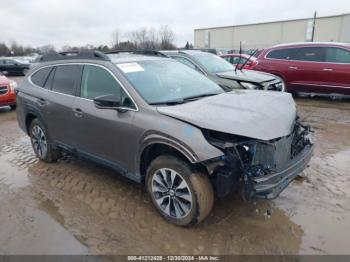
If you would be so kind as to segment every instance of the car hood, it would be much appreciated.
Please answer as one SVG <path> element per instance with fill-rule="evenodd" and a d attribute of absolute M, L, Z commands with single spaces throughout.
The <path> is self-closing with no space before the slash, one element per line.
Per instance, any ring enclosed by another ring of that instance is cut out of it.
<path fill-rule="evenodd" d="M 218 73 L 216 75 L 221 78 L 227 79 L 231 79 L 241 81 L 253 82 L 257 83 L 261 83 L 274 80 L 277 78 L 274 75 L 266 73 L 256 71 L 252 70 L 233 70 L 231 71 L 230 71 Z"/>
<path fill-rule="evenodd" d="M 159 106 L 157 109 L 159 113 L 190 123 L 201 128 L 262 140 L 269 140 L 289 135 L 292 131 L 296 116 L 296 109 L 294 101 L 291 95 L 287 93 L 250 90 L 238 90 L 213 96 L 182 104 L 170 106 Z"/>

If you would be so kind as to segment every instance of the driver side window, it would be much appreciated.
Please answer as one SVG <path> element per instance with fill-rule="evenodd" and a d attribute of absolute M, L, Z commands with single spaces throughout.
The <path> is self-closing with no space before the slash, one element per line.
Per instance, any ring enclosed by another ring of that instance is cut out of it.
<path fill-rule="evenodd" d="M 174 56 L 173 58 L 178 61 L 188 66 L 193 69 L 194 69 L 200 72 L 200 71 L 197 67 L 197 66 L 187 59 L 183 57 L 178 56 Z"/>
<path fill-rule="evenodd" d="M 114 95 L 119 94 L 123 102 L 123 106 L 131 108 L 135 108 L 131 100 L 113 76 L 105 69 L 98 66 L 89 65 L 85 65 L 83 71 L 81 84 L 81 88 L 80 97 L 93 100 L 97 97 L 105 95 Z"/>

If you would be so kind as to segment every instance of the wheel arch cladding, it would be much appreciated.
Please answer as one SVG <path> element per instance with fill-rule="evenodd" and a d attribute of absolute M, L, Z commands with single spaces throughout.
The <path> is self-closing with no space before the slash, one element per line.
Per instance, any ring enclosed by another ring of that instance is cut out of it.
<path fill-rule="evenodd" d="M 139 160 L 139 168 L 143 183 L 145 178 L 147 170 L 148 167 L 153 160 L 159 156 L 164 155 L 172 155 L 177 157 L 185 162 L 191 166 L 194 163 L 185 154 L 178 149 L 168 144 L 160 142 L 156 142 L 145 146 L 140 155 Z"/>
<path fill-rule="evenodd" d="M 27 134 L 29 135 L 29 129 L 31 124 L 34 119 L 38 118 L 37 115 L 36 115 L 33 113 L 28 113 L 26 116 L 25 121 L 25 125 Z"/>

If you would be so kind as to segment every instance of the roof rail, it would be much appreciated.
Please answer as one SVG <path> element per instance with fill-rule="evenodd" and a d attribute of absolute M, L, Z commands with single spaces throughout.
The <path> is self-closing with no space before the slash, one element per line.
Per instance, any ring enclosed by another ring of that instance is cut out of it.
<path fill-rule="evenodd" d="M 39 61 L 42 62 L 54 61 L 58 60 L 62 60 L 81 59 L 94 60 L 111 61 L 109 57 L 105 54 L 102 52 L 94 50 L 85 50 L 83 51 L 74 51 L 58 52 L 60 53 L 55 52 L 49 53 L 42 56 Z"/>
<path fill-rule="evenodd" d="M 154 50 L 113 50 L 111 51 L 105 52 L 105 54 L 114 54 L 127 53 L 143 55 L 159 56 L 164 57 L 168 57 L 168 56 L 164 54 L 160 51 Z"/>

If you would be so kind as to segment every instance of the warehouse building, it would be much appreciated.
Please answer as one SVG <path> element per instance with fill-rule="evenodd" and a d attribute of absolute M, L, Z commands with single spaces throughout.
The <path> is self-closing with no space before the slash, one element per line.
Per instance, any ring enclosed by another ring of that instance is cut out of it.
<path fill-rule="evenodd" d="M 242 25 L 194 29 L 194 44 L 196 48 L 220 48 L 239 49 L 240 41 L 244 44 L 244 49 L 266 48 L 278 44 L 294 42 L 312 41 L 314 18 L 308 18 L 306 19 L 300 19 L 260 23 Z M 343 14 L 334 16 L 318 17 L 315 20 L 314 41 L 319 41 L 350 42 L 350 14 Z"/>

